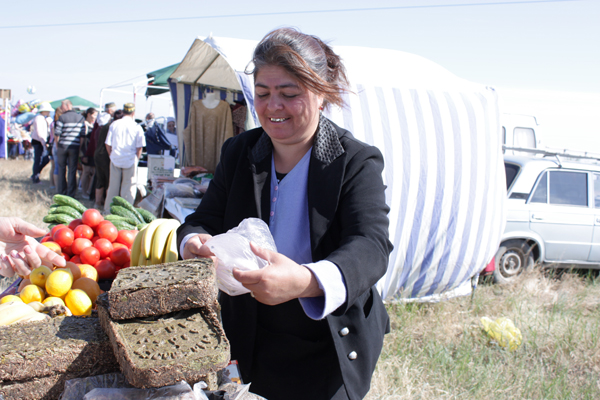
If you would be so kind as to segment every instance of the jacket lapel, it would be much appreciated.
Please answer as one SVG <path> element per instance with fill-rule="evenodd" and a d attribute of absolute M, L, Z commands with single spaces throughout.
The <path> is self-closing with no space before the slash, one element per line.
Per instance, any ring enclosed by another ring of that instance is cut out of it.
<path fill-rule="evenodd" d="M 269 224 L 269 219 L 270 205 L 268 200 L 270 197 L 270 186 L 269 182 L 271 169 L 271 164 L 272 144 L 267 134 L 264 132 L 256 143 L 249 151 L 249 158 L 252 170 L 254 199 L 257 209 L 258 218 L 262 219 L 265 223 Z"/>
<path fill-rule="evenodd" d="M 314 253 L 329 228 L 337 210 L 344 173 L 344 169 L 346 154 L 340 142 L 337 127 L 323 116 L 321 116 L 318 130 L 313 147 L 313 152 L 309 168 L 308 189 L 308 200 L 309 218 L 311 229 L 311 247 L 314 259 L 318 255 Z"/>

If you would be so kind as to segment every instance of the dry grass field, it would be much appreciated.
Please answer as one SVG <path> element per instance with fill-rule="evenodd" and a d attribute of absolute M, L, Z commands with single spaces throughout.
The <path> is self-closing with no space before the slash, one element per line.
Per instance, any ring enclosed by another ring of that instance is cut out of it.
<path fill-rule="evenodd" d="M 386 339 L 367 399 L 495 399 L 600 399 L 600 285 L 596 273 L 553 273 L 534 271 L 512 286 L 499 286 L 484 282 L 480 284 L 472 297 L 463 297 L 432 304 L 388 304 L 392 328 Z M 42 219 L 51 203 L 54 192 L 48 182 L 49 166 L 43 171 L 41 184 L 35 185 L 30 182 L 31 161 L 0 161 L 0 216 L 17 216 L 45 229 Z M 510 352 L 489 341 L 482 329 L 480 319 L 483 315 L 492 318 L 509 317 L 522 332 L 524 342 L 516 351 Z M 90 202 L 82 201 L 87 207 L 91 206 Z"/>

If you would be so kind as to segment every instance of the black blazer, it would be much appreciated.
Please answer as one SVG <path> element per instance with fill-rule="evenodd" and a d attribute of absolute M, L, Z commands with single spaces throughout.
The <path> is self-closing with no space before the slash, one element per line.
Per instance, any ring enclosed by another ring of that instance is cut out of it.
<path fill-rule="evenodd" d="M 326 318 L 334 342 L 343 379 L 350 399 L 362 399 L 369 389 L 371 377 L 383 345 L 383 335 L 389 331 L 389 319 L 382 301 L 374 285 L 385 274 L 392 245 L 388 239 L 388 213 L 381 174 L 383 169 L 383 158 L 380 151 L 357 140 L 347 131 L 338 127 L 322 116 L 309 163 L 308 198 L 311 248 L 314 261 L 326 259 L 339 266 L 347 288 L 347 301 Z M 270 184 L 272 145 L 269 137 L 260 127 L 227 140 L 222 147 L 221 160 L 207 191 L 195 213 L 191 214 L 177 232 L 179 242 L 190 233 L 220 234 L 238 225 L 243 219 L 251 217 L 262 218 L 268 225 L 270 208 Z M 256 321 L 256 301 L 248 295 L 231 297 L 221 292 L 222 319 L 225 331 L 231 343 L 232 358 L 239 361 L 243 376 L 250 373 Z M 307 364 L 298 367 L 299 373 L 310 366 L 310 359 Z"/>

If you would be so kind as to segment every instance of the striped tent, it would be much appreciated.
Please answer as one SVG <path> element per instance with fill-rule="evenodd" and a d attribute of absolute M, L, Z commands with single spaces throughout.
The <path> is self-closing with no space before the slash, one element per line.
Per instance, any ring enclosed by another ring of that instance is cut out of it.
<path fill-rule="evenodd" d="M 387 272 L 377 285 L 383 297 L 388 300 L 437 300 L 471 288 L 470 279 L 477 275 L 495 255 L 504 228 L 506 189 L 502 154 L 497 94 L 493 89 L 461 79 L 433 62 L 415 55 L 391 50 L 338 46 L 333 49 L 341 55 L 347 68 L 353 92 L 346 96 L 346 108 L 327 110 L 326 115 L 337 124 L 349 130 L 360 140 L 378 147 L 384 155 L 385 163 L 383 178 L 387 186 L 386 200 L 390 208 L 390 239 L 394 245 Z M 235 84 L 227 86 L 222 82 L 192 81 L 178 68 L 171 76 L 170 83 L 179 126 L 186 126 L 190 101 L 202 98 L 202 91 L 220 91 L 222 99 L 244 98 L 252 110 L 253 99 L 252 77 L 243 73 L 256 42 L 233 39 L 210 38 L 211 47 L 198 39 L 180 66 L 185 64 L 195 46 L 201 46 L 206 53 L 213 51 L 221 57 L 227 68 L 221 68 Z M 217 63 L 214 53 L 206 63 Z M 191 63 L 184 68 L 193 70 Z"/>

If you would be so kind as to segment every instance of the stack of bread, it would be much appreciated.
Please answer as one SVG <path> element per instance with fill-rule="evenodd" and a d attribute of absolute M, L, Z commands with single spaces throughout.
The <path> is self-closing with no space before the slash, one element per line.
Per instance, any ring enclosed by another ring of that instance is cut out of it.
<path fill-rule="evenodd" d="M 98 298 L 98 314 L 102 328 L 108 337 L 121 370 L 130 384 L 139 388 L 163 387 L 184 380 L 191 386 L 201 380 L 207 383 L 209 390 L 217 389 L 217 372 L 228 365 L 230 357 L 229 344 L 218 318 L 217 285 L 214 265 L 210 259 L 197 259 L 147 266 L 132 267 L 121 270 L 113 282 L 110 290 Z"/>

